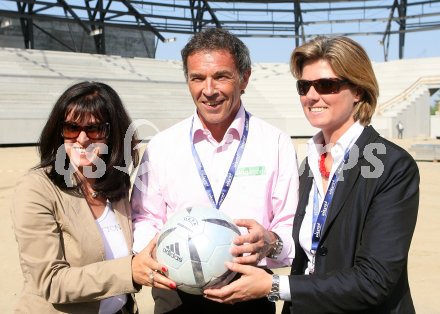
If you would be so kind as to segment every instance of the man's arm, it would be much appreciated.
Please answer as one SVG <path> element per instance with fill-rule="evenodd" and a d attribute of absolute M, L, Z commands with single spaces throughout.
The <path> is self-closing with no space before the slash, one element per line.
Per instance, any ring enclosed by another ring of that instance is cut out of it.
<path fill-rule="evenodd" d="M 166 218 L 166 204 L 161 193 L 159 181 L 159 169 L 154 160 L 154 145 L 150 144 L 142 158 L 138 171 L 134 181 L 131 198 L 133 229 L 134 236 L 133 251 L 137 253 L 147 246 L 149 242 L 161 228 Z"/>
<path fill-rule="evenodd" d="M 291 140 L 286 134 L 282 133 L 279 139 L 278 174 L 272 194 L 273 219 L 268 230 L 276 234 L 282 242 L 282 249 L 279 254 L 275 254 L 277 258 L 266 258 L 268 268 L 274 268 L 282 266 L 290 265 L 295 255 L 295 248 L 292 236 L 292 231 L 293 221 L 298 202 L 298 192 L 299 184 L 298 165 L 295 150 Z M 268 255 L 271 256 L 271 250 Z"/>

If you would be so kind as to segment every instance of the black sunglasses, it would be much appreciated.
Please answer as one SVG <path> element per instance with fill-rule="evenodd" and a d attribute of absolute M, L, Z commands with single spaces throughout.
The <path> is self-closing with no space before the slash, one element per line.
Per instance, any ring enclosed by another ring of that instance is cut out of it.
<path fill-rule="evenodd" d="M 63 122 L 62 135 L 64 139 L 76 139 L 83 130 L 86 133 L 88 138 L 95 140 L 101 140 L 107 138 L 109 134 L 110 127 L 110 123 L 93 124 L 84 126 L 80 126 L 76 124 L 68 122 Z"/>
<path fill-rule="evenodd" d="M 320 94 L 324 95 L 325 94 L 334 94 L 338 93 L 343 85 L 350 82 L 347 80 L 335 78 L 320 78 L 322 79 L 312 80 L 313 81 L 307 80 L 297 80 L 297 90 L 299 95 L 304 96 L 307 94 L 312 85 L 316 91 Z"/>

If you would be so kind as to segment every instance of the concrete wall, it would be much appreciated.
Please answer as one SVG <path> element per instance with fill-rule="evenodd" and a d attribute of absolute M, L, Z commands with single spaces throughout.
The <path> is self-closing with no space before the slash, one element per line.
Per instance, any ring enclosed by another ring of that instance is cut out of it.
<path fill-rule="evenodd" d="M 430 137 L 430 99 L 429 90 L 426 86 L 422 85 L 420 87 L 406 98 L 382 114 L 375 114 L 372 119 L 372 124 L 381 135 L 387 138 L 397 138 L 398 136 L 397 125 L 400 120 L 404 126 L 403 137 L 406 138 L 423 138 Z"/>
<path fill-rule="evenodd" d="M 155 49 L 155 36 L 150 32 L 135 30 L 131 30 L 108 26 L 105 30 L 106 55 L 118 55 L 126 57 L 145 57 L 150 58 L 154 57 Z M 96 50 L 93 36 L 89 36 L 81 27 L 76 24 L 42 21 L 37 18 L 33 20 L 36 25 L 52 35 L 74 50 L 75 52 L 96 53 Z M 0 46 L 14 48 L 25 48 L 19 19 L 10 19 L 13 23 L 8 27 L 0 29 Z M 33 28 L 35 49 L 62 51 L 72 51 L 61 44 L 40 30 L 36 27 Z"/>
<path fill-rule="evenodd" d="M 430 136 L 430 97 L 427 89 L 426 92 L 421 95 L 408 106 L 396 115 L 392 120 L 392 137 L 397 139 L 397 123 L 401 120 L 404 126 L 403 137 L 420 138 L 425 138 Z"/>
<path fill-rule="evenodd" d="M 430 116 L 430 133 L 432 138 L 435 138 L 440 139 L 440 113 L 436 114 L 438 115 L 434 115 Z"/>

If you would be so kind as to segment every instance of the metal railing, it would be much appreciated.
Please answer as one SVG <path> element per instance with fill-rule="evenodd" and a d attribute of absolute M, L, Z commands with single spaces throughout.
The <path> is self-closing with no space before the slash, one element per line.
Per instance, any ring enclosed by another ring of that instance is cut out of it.
<path fill-rule="evenodd" d="M 416 92 L 419 88 L 423 86 L 440 88 L 440 75 L 438 76 L 429 76 L 421 77 L 418 79 L 400 94 L 390 99 L 382 104 L 378 106 L 377 114 L 383 114 L 387 110 L 391 108 L 399 103 L 401 103 L 410 98 L 410 96 Z"/>

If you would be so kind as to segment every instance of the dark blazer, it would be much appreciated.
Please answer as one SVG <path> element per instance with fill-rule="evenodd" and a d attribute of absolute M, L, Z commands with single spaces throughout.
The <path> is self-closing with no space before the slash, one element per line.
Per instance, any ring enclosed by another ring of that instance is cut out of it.
<path fill-rule="evenodd" d="M 315 273 L 309 276 L 303 275 L 307 265 L 307 258 L 299 243 L 299 234 L 313 181 L 307 159 L 305 163 L 305 170 L 300 176 L 299 203 L 293 226 L 293 238 L 295 242 L 296 255 L 291 268 L 290 284 L 291 302 L 285 302 L 282 314 L 295 313 L 415 313 L 409 287 L 407 271 L 408 253 L 417 218 L 419 199 L 419 174 L 417 165 L 413 159 L 405 150 L 383 138 L 370 126 L 365 128 L 354 147 L 359 148 L 359 157 L 343 173 L 344 180 L 338 183 L 317 251 L 315 262 Z M 355 153 L 352 148 L 348 164 Z"/>

